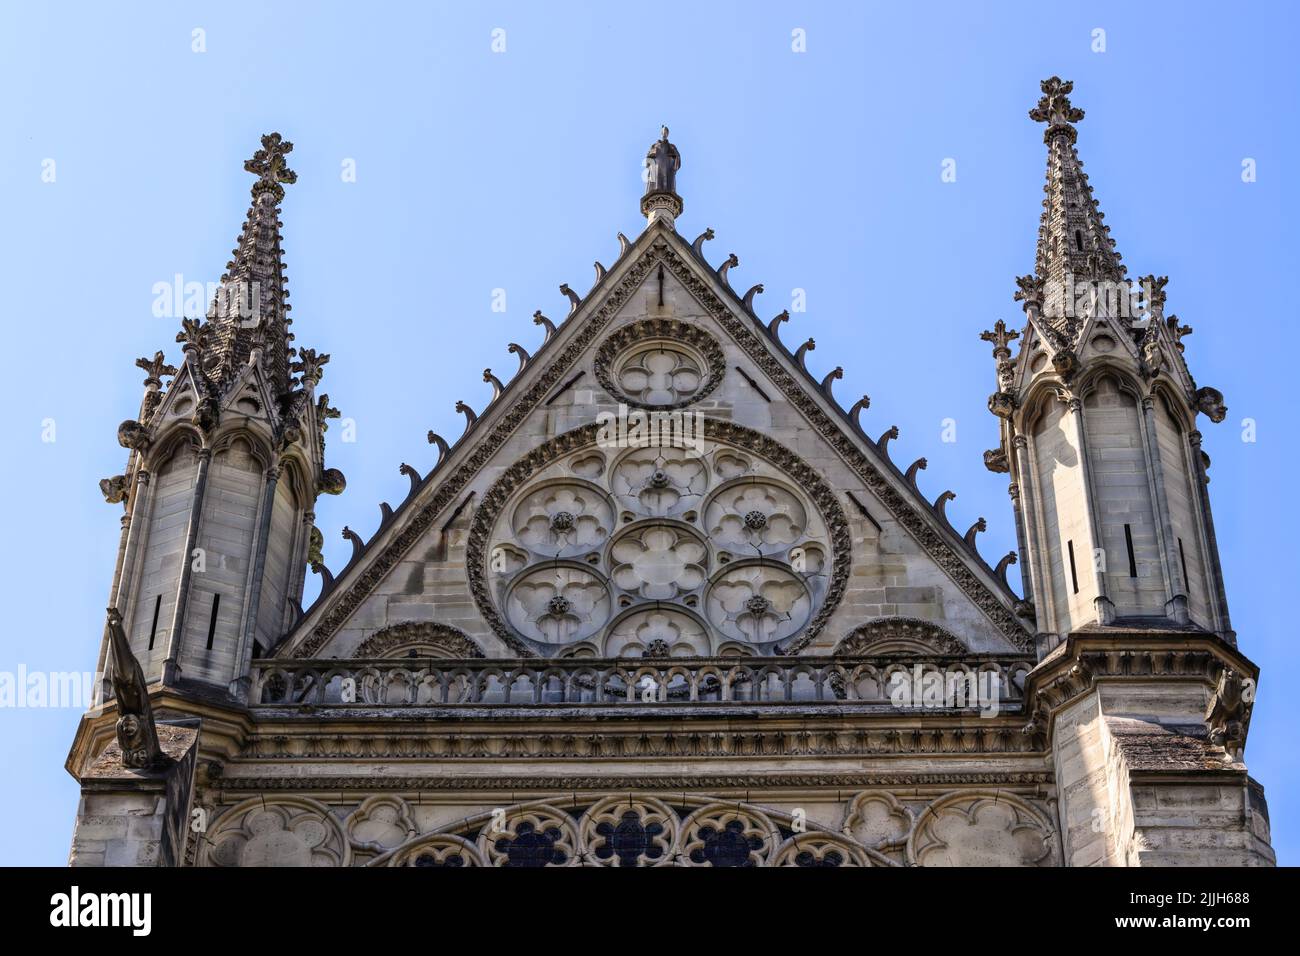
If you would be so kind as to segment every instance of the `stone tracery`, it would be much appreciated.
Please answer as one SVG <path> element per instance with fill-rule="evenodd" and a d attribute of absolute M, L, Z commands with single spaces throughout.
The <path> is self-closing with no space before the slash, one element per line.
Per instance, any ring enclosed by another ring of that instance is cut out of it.
<path fill-rule="evenodd" d="M 610 448 L 579 441 L 555 457 L 545 456 L 535 468 L 510 473 L 479 510 L 468 556 L 471 572 L 480 560 L 485 584 L 474 593 L 484 615 L 508 644 L 529 653 L 649 657 L 705 656 L 718 653 L 725 644 L 751 648 L 751 653 L 781 650 L 784 643 L 809 639 L 837 601 L 847 575 L 848 544 L 844 516 L 832 494 L 797 457 L 746 429 L 705 419 L 703 446 Z M 488 544 L 485 561 L 477 549 L 480 539 Z"/>
<path fill-rule="evenodd" d="M 865 790 L 848 800 L 839 830 L 810 821 L 800 813 L 699 794 L 606 793 L 553 801 L 543 799 L 495 808 L 419 833 L 411 803 L 394 793 L 369 797 L 347 813 L 301 797 L 273 796 L 249 798 L 220 814 L 210 836 L 194 862 L 209 866 L 263 866 L 274 865 L 526 868 L 568 866 L 656 867 L 660 866 L 740 868 L 784 866 L 809 868 L 920 865 L 1051 866 L 1059 861 L 1059 839 L 1043 807 L 1013 792 L 961 789 L 900 798 L 888 790 Z"/>

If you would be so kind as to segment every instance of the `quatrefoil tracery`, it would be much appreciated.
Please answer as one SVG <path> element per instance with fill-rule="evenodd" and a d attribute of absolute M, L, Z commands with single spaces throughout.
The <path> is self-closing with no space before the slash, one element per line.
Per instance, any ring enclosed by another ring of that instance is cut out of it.
<path fill-rule="evenodd" d="M 584 653 L 660 657 L 713 654 L 729 642 L 769 651 L 807 626 L 825 592 L 827 544 L 825 522 L 795 485 L 752 454 L 718 446 L 702 454 L 690 448 L 649 447 L 614 453 L 584 451 L 555 463 L 512 499 L 509 522 L 498 522 L 494 551 L 524 558 L 499 561 L 495 592 L 509 623 L 522 637 L 548 647 L 581 645 Z"/>

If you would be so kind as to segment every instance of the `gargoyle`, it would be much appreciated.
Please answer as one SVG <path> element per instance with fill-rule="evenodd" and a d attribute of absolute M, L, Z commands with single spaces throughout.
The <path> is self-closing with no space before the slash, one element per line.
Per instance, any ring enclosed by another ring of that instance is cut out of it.
<path fill-rule="evenodd" d="M 1219 390 L 1209 387 L 1201 387 L 1195 394 L 1195 404 L 1198 410 L 1206 415 L 1215 423 L 1220 423 L 1226 418 L 1227 408 L 1223 402 L 1223 395 Z"/>
<path fill-rule="evenodd" d="M 119 444 L 124 448 L 132 450 L 139 450 L 147 447 L 149 443 L 149 430 L 145 425 L 135 420 L 131 419 L 122 422 L 119 426 L 117 434 Z"/>
<path fill-rule="evenodd" d="M 1009 473 L 1009 465 L 1006 452 L 1003 448 L 992 449 L 985 450 L 983 454 L 984 463 L 987 470 L 996 473 Z"/>
<path fill-rule="evenodd" d="M 324 494 L 337 495 L 342 494 L 346 487 L 346 478 L 340 470 L 334 468 L 330 468 L 323 471 L 317 484 L 317 491 Z"/>
<path fill-rule="evenodd" d="M 1218 685 L 1214 695 L 1208 706 L 1205 718 L 1211 743 L 1223 747 L 1228 757 L 1233 760 L 1239 759 L 1244 746 L 1252 695 L 1248 691 L 1248 684 L 1235 669 L 1225 667 L 1220 674 Z"/>
<path fill-rule="evenodd" d="M 166 761 L 159 742 L 149 697 L 146 678 L 139 662 L 132 652 L 122 624 L 120 612 L 115 608 L 108 608 L 107 624 L 109 632 L 109 666 L 111 670 L 111 682 L 119 716 L 116 723 L 116 736 L 122 755 L 123 766 L 132 769 L 150 769 Z"/>
<path fill-rule="evenodd" d="M 116 475 L 109 478 L 101 479 L 98 484 L 106 502 L 112 504 L 120 503 L 126 500 L 129 486 L 125 475 Z"/>

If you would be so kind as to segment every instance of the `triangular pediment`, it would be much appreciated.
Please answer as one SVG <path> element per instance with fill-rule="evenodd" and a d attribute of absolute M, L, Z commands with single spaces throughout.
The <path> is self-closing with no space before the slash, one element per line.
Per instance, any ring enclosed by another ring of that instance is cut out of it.
<path fill-rule="evenodd" d="M 974 652 L 1024 653 L 1032 641 L 1015 612 L 1015 597 L 973 547 L 975 530 L 961 535 L 916 487 L 887 457 L 888 436 L 871 440 L 830 393 L 838 370 L 818 384 L 803 366 L 803 349 L 791 352 L 749 308 L 757 288 L 738 295 L 727 283 L 728 264 L 713 268 L 699 250 L 664 225 L 650 225 L 584 297 L 572 296 L 573 308 L 481 413 L 466 410 L 467 428 L 426 477 L 404 466 L 412 487 L 407 499 L 356 554 L 275 651 L 278 657 L 344 657 L 388 628 L 425 620 L 456 628 L 492 656 L 828 652 L 857 629 L 877 619 L 928 620 Z M 637 447 L 636 420 L 673 427 L 680 444 L 708 449 L 694 461 Z"/>

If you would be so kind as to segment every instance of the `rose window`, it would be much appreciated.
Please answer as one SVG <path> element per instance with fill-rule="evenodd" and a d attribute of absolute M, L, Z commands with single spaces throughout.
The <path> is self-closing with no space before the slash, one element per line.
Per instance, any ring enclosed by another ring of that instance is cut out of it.
<path fill-rule="evenodd" d="M 822 626 L 848 575 L 847 535 L 832 535 L 830 528 L 846 521 L 832 491 L 804 468 L 796 480 L 784 469 L 799 463 L 793 455 L 776 456 L 771 442 L 738 426 L 726 425 L 725 441 L 705 428 L 703 446 L 611 448 L 557 438 L 559 454 L 536 456 L 544 464 L 526 473 L 511 469 L 483 499 L 470 538 L 469 567 L 486 585 L 473 593 L 488 622 L 507 645 L 522 654 L 668 659 L 677 657 L 794 652 Z M 734 442 L 752 435 L 753 449 Z M 627 361 L 639 369 L 640 350 Z"/>

